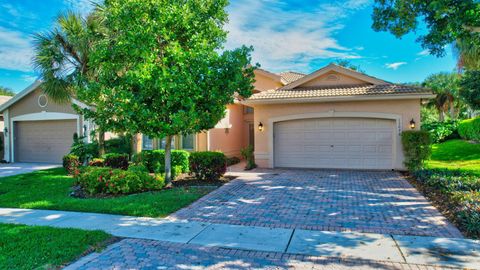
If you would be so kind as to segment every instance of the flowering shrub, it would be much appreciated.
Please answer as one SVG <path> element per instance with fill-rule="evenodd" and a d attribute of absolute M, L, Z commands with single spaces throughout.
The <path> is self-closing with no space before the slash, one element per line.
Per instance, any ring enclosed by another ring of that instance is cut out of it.
<path fill-rule="evenodd" d="M 414 173 L 416 180 L 426 188 L 427 193 L 441 195 L 441 199 L 440 204 L 448 206 L 450 212 L 454 213 L 456 219 L 462 228 L 469 234 L 474 237 L 480 237 L 480 177 L 473 173 L 451 170 L 444 170 L 436 169 L 434 170 L 419 170 Z"/>
<path fill-rule="evenodd" d="M 67 174 L 74 175 L 78 171 L 81 164 L 80 163 L 78 156 L 71 154 L 69 154 L 63 157 L 63 168 L 69 173 Z"/>
<path fill-rule="evenodd" d="M 135 166 L 130 170 L 113 169 L 106 167 L 88 167 L 83 169 L 81 173 L 76 176 L 76 184 L 79 185 L 88 195 L 107 194 L 115 195 L 122 194 L 128 194 L 161 189 L 164 185 L 164 179 L 159 176 L 152 176 L 144 169 Z"/>
<path fill-rule="evenodd" d="M 200 180 L 209 180 L 214 181 L 218 179 L 225 174 L 227 166 L 227 162 L 226 157 L 223 153 L 219 152 L 214 152 L 207 151 L 203 152 L 194 152 L 190 154 L 189 163 L 190 161 L 190 171 L 194 176 Z"/>
<path fill-rule="evenodd" d="M 88 166 L 98 167 L 102 167 L 106 166 L 104 164 L 104 159 L 99 158 L 95 158 L 93 159 L 89 162 Z"/>

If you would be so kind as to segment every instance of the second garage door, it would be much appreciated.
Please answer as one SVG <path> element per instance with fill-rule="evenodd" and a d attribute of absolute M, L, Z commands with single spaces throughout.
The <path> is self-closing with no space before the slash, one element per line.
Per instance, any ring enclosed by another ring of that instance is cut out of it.
<path fill-rule="evenodd" d="M 274 167 L 303 168 L 334 168 L 357 169 L 393 169 L 393 142 L 394 120 L 351 118 L 322 118 L 320 119 L 310 119 L 279 122 L 274 124 Z"/>
<path fill-rule="evenodd" d="M 73 135 L 77 130 L 77 124 L 76 120 L 54 120 L 50 121 L 29 121 L 15 122 L 15 162 L 33 162 L 56 163 L 61 163 L 63 156 L 68 153 L 73 141 Z"/>

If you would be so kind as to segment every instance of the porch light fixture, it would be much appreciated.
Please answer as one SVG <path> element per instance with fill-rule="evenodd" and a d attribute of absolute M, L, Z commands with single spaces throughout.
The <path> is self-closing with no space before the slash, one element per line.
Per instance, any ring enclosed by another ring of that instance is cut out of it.
<path fill-rule="evenodd" d="M 412 117 L 412 120 L 410 122 L 410 127 L 411 129 L 415 129 L 416 125 L 416 123 Z"/>
<path fill-rule="evenodd" d="M 264 128 L 264 126 L 261 121 L 258 126 L 258 130 L 261 132 L 263 132 Z"/>

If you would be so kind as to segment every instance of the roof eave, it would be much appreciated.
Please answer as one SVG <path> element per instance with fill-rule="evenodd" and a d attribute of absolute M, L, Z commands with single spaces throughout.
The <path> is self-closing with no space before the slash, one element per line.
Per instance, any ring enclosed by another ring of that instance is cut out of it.
<path fill-rule="evenodd" d="M 38 80 L 37 80 L 26 88 L 20 92 L 16 94 L 16 95 L 6 102 L 4 104 L 0 105 L 0 113 L 2 113 L 12 105 L 22 98 L 27 95 L 31 92 L 38 88 L 42 83 L 42 81 Z"/>
<path fill-rule="evenodd" d="M 326 102 L 349 101 L 357 101 L 380 100 L 388 100 L 411 99 L 430 99 L 435 97 L 435 95 L 426 93 L 424 94 L 405 94 L 383 95 L 374 95 L 352 96 L 341 96 L 325 97 L 321 97 L 291 98 L 281 98 L 259 99 L 248 99 L 243 101 L 242 103 L 248 105 L 272 104 L 293 103 L 305 103 Z"/>

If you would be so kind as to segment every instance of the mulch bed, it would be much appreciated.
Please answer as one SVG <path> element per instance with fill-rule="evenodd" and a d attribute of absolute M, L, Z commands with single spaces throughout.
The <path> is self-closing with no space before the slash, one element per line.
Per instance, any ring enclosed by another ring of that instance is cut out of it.
<path fill-rule="evenodd" d="M 211 186 L 218 187 L 223 185 L 237 178 L 236 176 L 224 176 L 218 180 L 213 180 L 215 181 L 209 180 L 205 181 L 203 180 L 199 180 L 192 176 L 186 175 L 182 175 L 172 182 L 173 186 L 178 187 L 200 187 Z"/>

